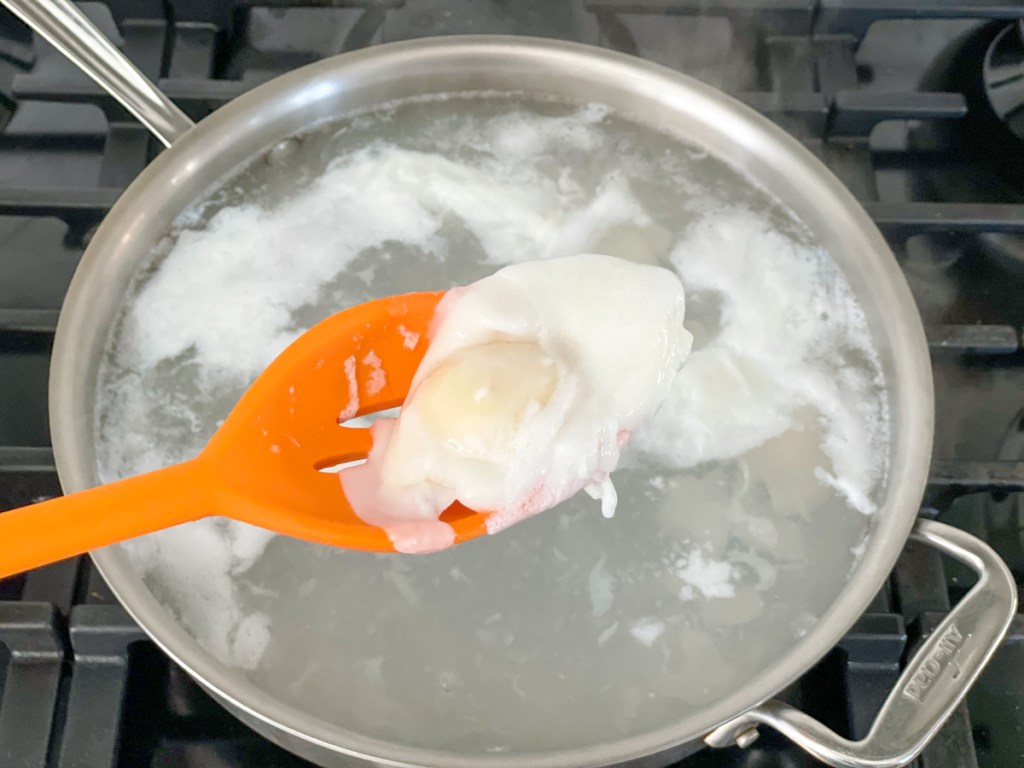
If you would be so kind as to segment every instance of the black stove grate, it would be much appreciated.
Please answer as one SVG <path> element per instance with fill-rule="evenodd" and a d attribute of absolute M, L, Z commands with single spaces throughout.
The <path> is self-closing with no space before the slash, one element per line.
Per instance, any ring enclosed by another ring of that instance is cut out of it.
<path fill-rule="evenodd" d="M 1000 550 L 1024 585 L 1024 417 L 1016 411 L 1024 406 L 1024 269 L 991 259 L 991 242 L 1024 244 L 1024 192 L 945 195 L 930 179 L 945 163 L 974 162 L 958 139 L 979 110 L 969 88 L 934 75 L 935 60 L 1024 19 L 1020 0 L 583 0 L 575 2 L 456 0 L 111 0 L 81 6 L 170 97 L 196 120 L 272 76 L 323 57 L 390 40 L 464 32 L 535 34 L 595 43 L 675 66 L 729 91 L 788 130 L 825 161 L 863 203 L 903 263 L 924 316 L 935 367 L 939 406 L 937 447 L 923 513 L 978 532 Z M 114 101 L 5 12 L 0 10 L 0 510 L 59 493 L 47 432 L 45 387 L 49 354 L 61 300 L 81 251 L 105 212 L 160 148 Z M 88 562 L 81 558 L 0 582 L 0 764 L 30 768 L 219 768 L 306 765 L 239 724 L 162 655 L 116 603 Z M 835 650 L 784 695 L 839 732 L 862 736 L 898 675 L 902 659 L 938 622 L 964 590 L 964 573 L 925 548 L 909 544 L 885 589 Z M 1024 616 L 1019 615 L 1006 642 L 970 698 L 917 762 L 924 768 L 1000 767 L 1024 763 Z M 767 730 L 753 748 L 706 751 L 686 760 L 685 766 L 813 766 L 814 760 Z"/>

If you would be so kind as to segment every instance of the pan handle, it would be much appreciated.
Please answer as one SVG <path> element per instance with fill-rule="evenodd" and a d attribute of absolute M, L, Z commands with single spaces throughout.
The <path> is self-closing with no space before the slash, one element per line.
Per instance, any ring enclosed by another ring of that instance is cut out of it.
<path fill-rule="evenodd" d="M 194 125 L 192 121 L 115 47 L 70 0 L 0 0 L 13 13 L 33 30 L 59 50 L 146 126 L 149 131 L 167 147 Z"/>
<path fill-rule="evenodd" d="M 1005 636 L 1017 608 L 1017 588 L 1009 569 L 994 551 L 980 539 L 951 526 L 928 520 L 919 520 L 911 537 L 930 545 L 970 566 L 980 576 L 977 583 L 931 634 L 910 659 L 864 740 L 856 741 L 845 739 L 804 713 L 780 701 L 772 699 L 708 733 L 704 741 L 712 747 L 746 746 L 754 741 L 758 724 L 769 725 L 823 762 L 837 768 L 896 768 L 912 761 L 931 740 L 965 696 Z"/>

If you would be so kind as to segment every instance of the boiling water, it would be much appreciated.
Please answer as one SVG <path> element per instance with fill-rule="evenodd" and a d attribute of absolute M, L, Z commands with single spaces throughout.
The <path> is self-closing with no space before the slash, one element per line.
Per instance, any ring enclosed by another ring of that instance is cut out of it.
<path fill-rule="evenodd" d="M 501 534 L 430 556 L 386 556 L 328 550 L 221 520 L 206 520 L 124 545 L 155 595 L 207 649 L 283 701 L 356 732 L 403 744 L 471 752 L 527 752 L 592 744 L 664 726 L 715 701 L 776 660 L 810 628 L 846 582 L 884 485 L 888 439 L 884 383 L 860 312 L 836 267 L 785 209 L 717 159 L 599 108 L 468 96 L 409 102 L 339 122 L 281 143 L 187 215 L 137 283 L 112 335 L 100 380 L 97 417 L 99 472 L 106 481 L 196 455 L 251 379 L 298 333 L 335 310 L 382 295 L 469 283 L 511 262 L 590 250 L 675 268 L 685 282 L 695 349 L 664 408 L 635 437 L 615 479 L 621 501 L 615 519 L 603 519 L 595 502 L 581 496 Z"/>

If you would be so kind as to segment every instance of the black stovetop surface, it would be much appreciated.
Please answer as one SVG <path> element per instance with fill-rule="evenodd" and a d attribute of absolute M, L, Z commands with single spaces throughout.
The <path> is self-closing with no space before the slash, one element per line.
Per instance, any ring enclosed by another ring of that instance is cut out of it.
<path fill-rule="evenodd" d="M 721 87 L 784 126 L 818 154 L 857 195 L 885 234 L 907 274 L 928 329 L 936 376 L 937 436 L 925 513 L 980 534 L 997 548 L 1024 585 L 1024 79 L 1024 5 L 1014 0 L 308 0 L 112 0 L 81 7 L 195 119 L 270 77 L 322 57 L 391 40 L 456 33 L 530 34 L 598 44 L 658 61 Z M 47 366 L 58 309 L 84 244 L 117 195 L 158 151 L 153 140 L 61 56 L 0 10 L 0 510 L 59 493 L 49 442 L 46 409 Z M 306 765 L 235 721 L 164 657 L 123 612 L 85 558 L 0 582 L 0 768 L 226 768 Z M 833 728 L 854 737 L 864 734 L 912 646 L 935 626 L 965 589 L 963 573 L 928 550 L 908 546 L 887 587 L 835 650 L 784 695 Z M 927 768 L 1007 767 L 1024 764 L 1024 616 L 1018 615 L 1009 636 L 973 693 L 918 761 Z M 751 749 L 708 750 L 685 761 L 685 766 L 812 766 L 814 760 L 767 730 Z"/>

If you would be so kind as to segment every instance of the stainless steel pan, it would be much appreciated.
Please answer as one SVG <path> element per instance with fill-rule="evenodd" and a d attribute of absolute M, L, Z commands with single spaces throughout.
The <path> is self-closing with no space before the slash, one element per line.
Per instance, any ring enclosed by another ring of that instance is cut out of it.
<path fill-rule="evenodd" d="M 208 654 L 161 608 L 119 550 L 96 552 L 95 562 L 125 607 L 157 644 L 242 720 L 275 742 L 324 766 L 363 762 L 392 765 L 530 767 L 604 766 L 622 763 L 656 765 L 703 746 L 749 745 L 761 724 L 772 726 L 830 765 L 880 768 L 904 764 L 915 757 L 962 699 L 1002 639 L 1016 608 L 1016 587 L 1006 567 L 986 544 L 947 525 L 916 519 L 931 454 L 933 394 L 927 347 L 916 308 L 895 260 L 874 225 L 839 181 L 799 144 L 763 118 L 715 90 L 661 67 L 591 47 L 519 38 L 446 38 L 379 47 L 327 60 L 276 79 L 239 98 L 196 125 L 153 86 L 66 0 L 4 0 L 7 6 L 74 61 L 144 123 L 168 148 L 132 184 L 94 235 L 71 284 L 57 330 L 50 381 L 52 437 L 61 482 L 69 493 L 97 483 L 92 416 L 98 366 L 111 324 L 131 278 L 178 215 L 239 164 L 316 121 L 396 98 L 454 91 L 516 91 L 601 102 L 666 131 L 690 138 L 754 178 L 793 210 L 829 250 L 857 294 L 882 353 L 893 417 L 892 478 L 862 561 L 828 612 L 781 660 L 714 705 L 667 728 L 602 746 L 526 756 L 491 755 L 484 759 L 409 748 L 368 739 L 284 705 Z M 910 660 L 866 739 L 852 743 L 772 696 L 805 672 L 841 638 L 881 587 L 909 536 L 972 566 L 981 579 Z"/>

